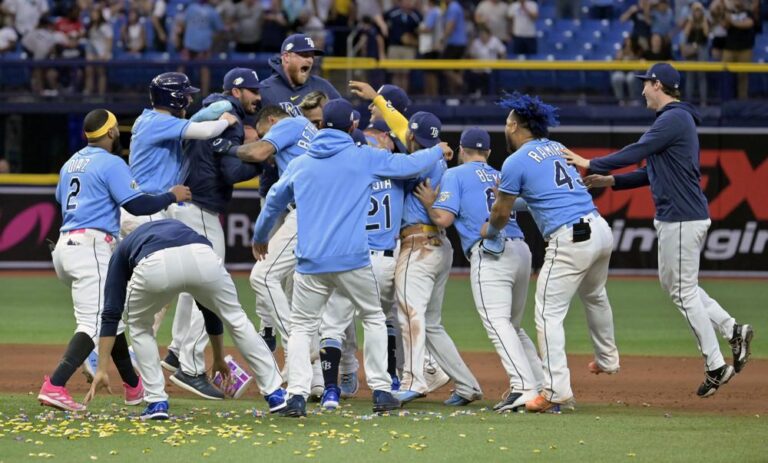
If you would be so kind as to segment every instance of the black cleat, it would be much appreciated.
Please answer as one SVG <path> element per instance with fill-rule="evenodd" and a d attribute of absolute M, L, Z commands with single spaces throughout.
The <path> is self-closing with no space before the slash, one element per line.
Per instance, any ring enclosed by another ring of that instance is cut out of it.
<path fill-rule="evenodd" d="M 734 368 L 727 364 L 715 370 L 707 371 L 704 382 L 698 387 L 697 395 L 703 398 L 711 396 L 717 391 L 719 387 L 727 383 L 735 374 Z"/>
<path fill-rule="evenodd" d="M 733 355 L 733 366 L 736 373 L 739 373 L 747 363 L 751 354 L 750 346 L 753 335 L 753 330 L 750 324 L 735 324 L 732 337 L 729 341 Z"/>

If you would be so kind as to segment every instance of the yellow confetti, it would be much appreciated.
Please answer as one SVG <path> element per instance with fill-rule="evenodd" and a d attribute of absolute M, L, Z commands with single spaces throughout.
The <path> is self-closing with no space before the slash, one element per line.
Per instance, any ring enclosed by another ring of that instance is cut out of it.
<path fill-rule="evenodd" d="M 631 457 L 636 457 L 636 453 L 631 452 L 627 454 L 627 456 L 633 458 Z"/>
<path fill-rule="evenodd" d="M 314 458 L 315 456 L 315 454 L 311 453 L 307 453 L 305 456 L 305 457 L 310 458 Z"/>
<path fill-rule="evenodd" d="M 533 453 L 537 454 L 541 453 L 541 450 L 539 449 L 533 449 Z"/>
<path fill-rule="evenodd" d="M 496 439 L 491 438 L 487 439 L 487 442 L 489 443 L 493 443 L 496 441 L 494 440 Z"/>
<path fill-rule="evenodd" d="M 585 441 L 581 440 L 579 440 L 579 445 L 585 445 Z"/>
<path fill-rule="evenodd" d="M 98 456 L 94 455 L 92 455 L 91 454 L 90 459 L 96 461 L 94 460 L 98 460 Z"/>
<path fill-rule="evenodd" d="M 505 451 L 509 450 L 508 447 L 502 446 L 498 448 L 500 449 L 498 450 Z"/>
<path fill-rule="evenodd" d="M 462 434 L 464 433 L 460 434 L 459 433 L 459 437 L 464 438 L 466 438 L 466 434 Z"/>
<path fill-rule="evenodd" d="M 118 451 L 116 450 L 112 450 L 108 453 L 111 455 L 118 455 Z"/>
<path fill-rule="evenodd" d="M 302 452 L 298 450 L 296 450 L 292 453 L 295 455 L 302 455 Z"/>

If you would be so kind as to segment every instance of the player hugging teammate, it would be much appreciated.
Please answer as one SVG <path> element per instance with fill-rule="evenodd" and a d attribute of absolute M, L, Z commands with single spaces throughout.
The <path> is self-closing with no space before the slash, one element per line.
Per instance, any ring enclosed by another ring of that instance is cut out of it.
<path fill-rule="evenodd" d="M 229 329 L 271 411 L 290 417 L 305 416 L 310 398 L 330 410 L 358 392 L 356 317 L 364 326 L 364 365 L 374 412 L 388 412 L 421 398 L 452 381 L 454 388 L 445 405 L 462 407 L 482 398 L 482 389 L 442 324 L 440 312 L 454 254 L 445 229 L 455 226 L 470 264 L 470 285 L 478 315 L 500 359 L 510 387 L 494 411 L 553 412 L 574 401 L 565 349 L 564 320 L 574 295 L 584 303 L 594 354 L 587 371 L 614 375 L 620 368 L 611 307 L 605 287 L 613 242 L 612 231 L 597 209 L 587 188 L 652 186 L 658 211 L 660 279 L 691 326 L 706 362 L 706 377 L 697 394 L 708 397 L 745 367 L 753 334 L 752 326 L 738 323 L 697 285 L 698 254 L 709 224 L 706 201 L 698 184 L 698 143 L 693 109 L 675 99 L 680 76 L 670 65 L 656 65 L 643 76 L 648 107 L 659 112 L 655 125 L 638 143 L 606 158 L 587 161 L 549 138 L 549 128 L 558 125 L 557 109 L 535 97 L 514 93 L 501 98 L 500 105 L 508 111 L 504 132 L 509 154 L 500 171 L 490 166 L 491 138 L 487 131 L 471 127 L 461 134 L 457 167 L 447 168 L 454 151 L 440 140 L 442 124 L 436 115 L 424 111 L 406 115 L 410 101 L 401 88 L 386 84 L 377 91 L 364 82 L 350 82 L 349 93 L 370 102 L 371 125 L 359 129 L 360 113 L 326 81 L 310 73 L 316 56 L 322 53 L 307 36 L 296 34 L 285 39 L 280 56 L 270 62 L 276 74 L 262 82 L 251 69 L 235 68 L 225 75 L 222 93 L 206 96 L 203 109 L 189 121 L 184 118 L 195 89 L 184 74 L 167 73 L 154 78 L 151 87 L 152 106 L 134 123 L 129 167 L 120 159 L 116 118 L 105 109 L 91 112 L 84 123 L 89 144 L 63 166 L 57 194 L 65 221 L 53 256 L 58 276 L 71 286 L 78 328 L 58 368 L 45 380 L 38 399 L 46 405 L 76 411 L 86 408 L 73 400 L 63 386 L 98 341 L 100 356 L 86 403 L 107 382 L 106 363 L 111 355 L 124 382 L 126 404 L 147 403 L 142 419 L 168 419 L 169 404 L 156 343 L 156 324 L 168 303 L 182 291 L 174 318 L 173 341 L 161 365 L 174 371 L 171 382 L 204 398 L 240 397 L 252 377 L 222 353 L 222 331 Z M 233 184 L 261 174 L 265 202 L 254 228 L 252 250 L 256 262 L 249 278 L 261 324 L 260 337 L 241 306 L 233 282 L 223 265 L 225 245 L 219 217 L 232 197 Z M 547 246 L 536 286 L 534 309 L 538 349 L 521 325 L 530 278 L 531 252 L 516 219 L 520 212 L 530 213 Z M 581 177 L 575 166 L 606 172 L 647 158 L 648 166 L 628 175 Z M 735 366 L 726 365 L 717 347 L 715 328 L 731 342 Z M 138 373 L 132 367 L 120 315 L 130 306 L 125 320 L 134 343 Z M 286 356 L 282 375 L 274 359 L 278 333 Z M 209 371 L 203 353 L 210 338 L 214 360 Z M 116 247 L 122 206 L 124 240 Z M 259 140 L 249 140 L 247 129 L 256 131 Z M 207 371 L 218 375 L 213 386 Z M 252 115 L 255 127 L 244 126 Z"/>

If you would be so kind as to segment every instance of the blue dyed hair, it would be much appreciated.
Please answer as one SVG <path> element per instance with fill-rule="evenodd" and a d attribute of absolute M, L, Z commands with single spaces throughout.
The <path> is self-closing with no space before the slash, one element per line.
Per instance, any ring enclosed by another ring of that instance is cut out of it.
<path fill-rule="evenodd" d="M 515 92 L 511 94 L 506 93 L 496 104 L 514 113 L 518 121 L 525 127 L 527 127 L 535 138 L 543 138 L 548 136 L 548 128 L 559 126 L 559 118 L 557 114 L 559 108 L 546 104 L 538 97 Z"/>

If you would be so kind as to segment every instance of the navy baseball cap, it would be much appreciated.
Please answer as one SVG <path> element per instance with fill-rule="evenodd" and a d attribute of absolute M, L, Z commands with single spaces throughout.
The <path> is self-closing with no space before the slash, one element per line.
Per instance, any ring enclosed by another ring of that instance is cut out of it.
<path fill-rule="evenodd" d="M 359 129 L 355 129 L 351 134 L 351 136 L 356 145 L 361 146 L 368 145 L 368 142 L 366 137 L 363 132 Z"/>
<path fill-rule="evenodd" d="M 361 114 L 359 111 L 355 110 L 353 112 L 353 121 L 357 122 L 359 124 L 361 118 Z"/>
<path fill-rule="evenodd" d="M 294 34 L 287 37 L 283 42 L 281 48 L 281 53 L 292 52 L 298 53 L 309 52 L 313 52 L 317 55 L 322 55 L 324 54 L 323 50 L 316 48 L 313 39 L 304 34 Z"/>
<path fill-rule="evenodd" d="M 256 71 L 246 68 L 233 68 L 225 74 L 223 82 L 223 88 L 225 91 L 234 89 L 235 88 L 242 88 L 254 90 L 260 88 L 260 82 Z"/>
<path fill-rule="evenodd" d="M 488 132 L 482 129 L 475 127 L 463 130 L 460 139 L 460 146 L 464 148 L 468 148 L 480 150 L 490 150 L 490 137 Z"/>
<path fill-rule="evenodd" d="M 378 94 L 384 97 L 384 99 L 390 103 L 392 107 L 401 113 L 405 113 L 410 104 L 410 100 L 404 90 L 397 86 L 389 84 L 385 84 L 378 90 Z"/>
<path fill-rule="evenodd" d="M 367 128 L 368 129 L 372 129 L 377 130 L 383 132 L 390 132 L 390 129 L 388 125 L 384 120 L 378 119 L 369 124 Z"/>
<path fill-rule="evenodd" d="M 324 126 L 341 130 L 346 131 L 353 125 L 354 119 L 354 109 L 350 102 L 342 98 L 329 100 L 323 108 L 323 118 Z"/>
<path fill-rule="evenodd" d="M 423 148 L 430 148 L 441 142 L 439 138 L 441 127 L 441 121 L 433 114 L 428 112 L 420 111 L 410 117 L 408 126 L 410 131 L 414 134 L 416 140 Z"/>
<path fill-rule="evenodd" d="M 644 74 L 636 74 L 636 77 L 641 80 L 659 80 L 664 86 L 677 89 L 679 88 L 681 79 L 679 72 L 669 63 L 656 63 Z"/>

